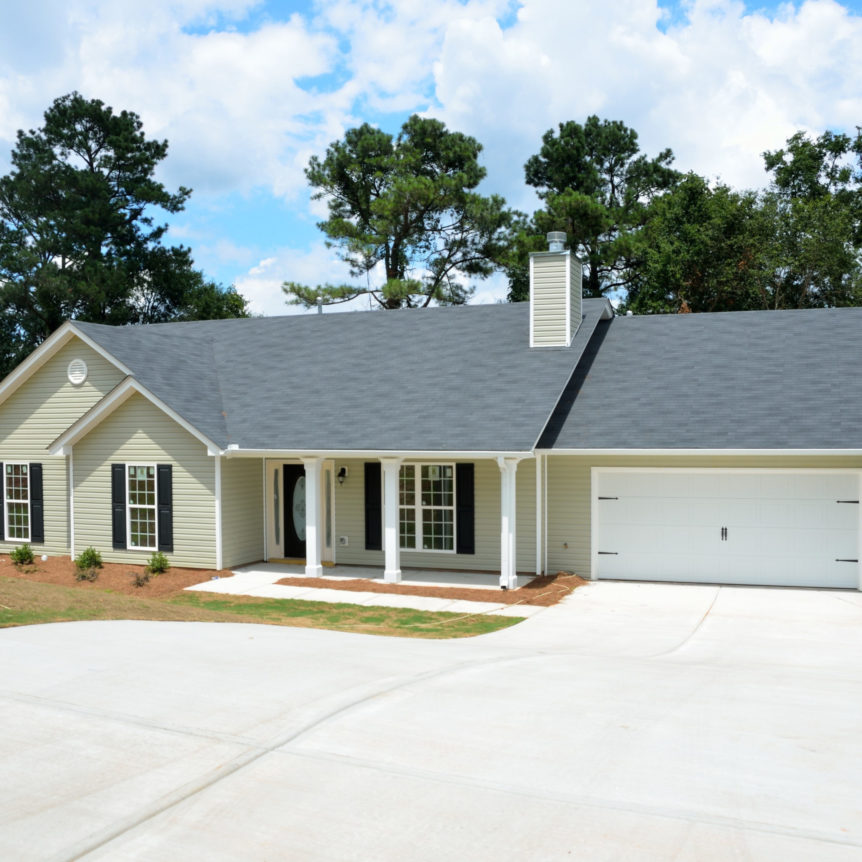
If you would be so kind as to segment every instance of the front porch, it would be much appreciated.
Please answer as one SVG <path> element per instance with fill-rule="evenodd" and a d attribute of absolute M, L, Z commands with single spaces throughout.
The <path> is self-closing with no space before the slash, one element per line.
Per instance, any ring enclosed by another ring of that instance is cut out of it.
<path fill-rule="evenodd" d="M 231 569 L 255 559 L 286 566 L 282 577 L 360 578 L 391 583 L 516 589 L 544 569 L 543 477 L 539 458 L 479 455 L 474 458 L 376 456 L 335 458 L 268 454 L 263 460 L 231 453 L 217 457 L 217 492 L 225 547 L 218 553 L 222 565 Z M 262 544 L 253 540 L 262 533 Z"/>

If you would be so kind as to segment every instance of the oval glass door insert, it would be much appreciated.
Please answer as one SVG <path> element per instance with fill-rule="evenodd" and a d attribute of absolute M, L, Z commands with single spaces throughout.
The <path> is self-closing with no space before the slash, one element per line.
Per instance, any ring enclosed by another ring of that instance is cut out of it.
<path fill-rule="evenodd" d="M 292 511 L 294 528 L 297 535 L 300 540 L 305 541 L 306 535 L 306 509 L 305 476 L 300 476 L 294 485 L 292 505 Z"/>

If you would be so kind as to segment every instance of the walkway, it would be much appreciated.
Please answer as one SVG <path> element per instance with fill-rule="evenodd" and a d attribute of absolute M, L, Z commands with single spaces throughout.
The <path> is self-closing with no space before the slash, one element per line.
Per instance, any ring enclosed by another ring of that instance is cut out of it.
<path fill-rule="evenodd" d="M 277 584 L 278 580 L 287 577 L 305 577 L 304 566 L 298 565 L 264 563 L 236 569 L 233 577 L 208 581 L 188 587 L 188 590 L 281 599 L 295 599 L 374 606 L 410 608 L 425 611 L 529 617 L 547 609 L 539 606 L 502 604 L 493 600 L 500 591 L 494 575 L 436 570 L 405 570 L 402 585 L 449 587 L 455 586 L 488 591 L 488 601 L 472 601 L 391 593 L 359 592 L 303 586 L 289 586 Z M 378 568 L 351 566 L 340 566 L 324 571 L 324 579 L 334 581 L 361 578 L 383 582 L 382 571 Z M 530 577 L 520 576 L 518 585 L 522 586 L 529 581 Z"/>

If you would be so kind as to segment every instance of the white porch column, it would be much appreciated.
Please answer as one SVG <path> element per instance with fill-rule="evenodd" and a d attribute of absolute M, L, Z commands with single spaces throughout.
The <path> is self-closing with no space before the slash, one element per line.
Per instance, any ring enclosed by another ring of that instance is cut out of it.
<path fill-rule="evenodd" d="M 381 460 L 383 477 L 384 551 L 385 558 L 384 581 L 391 582 L 401 582 L 400 549 L 399 485 L 399 475 L 402 458 L 382 457 Z"/>
<path fill-rule="evenodd" d="M 305 572 L 307 577 L 322 577 L 322 536 L 321 513 L 321 475 L 322 459 L 318 457 L 302 458 L 305 470 L 306 536 L 306 567 Z"/>
<path fill-rule="evenodd" d="M 518 458 L 510 458 L 498 457 L 497 461 L 501 472 L 501 563 L 500 586 L 506 589 L 513 589 L 517 587 L 516 564 L 516 543 L 515 539 L 516 521 L 516 474 L 518 462 Z"/>

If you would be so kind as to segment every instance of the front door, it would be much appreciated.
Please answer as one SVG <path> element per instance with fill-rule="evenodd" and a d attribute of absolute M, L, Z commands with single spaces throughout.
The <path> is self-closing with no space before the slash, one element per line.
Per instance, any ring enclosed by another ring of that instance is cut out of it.
<path fill-rule="evenodd" d="M 306 555 L 306 482 L 304 466 L 295 464 L 285 464 L 283 468 L 284 510 L 284 557 L 289 558 L 304 559 Z"/>

